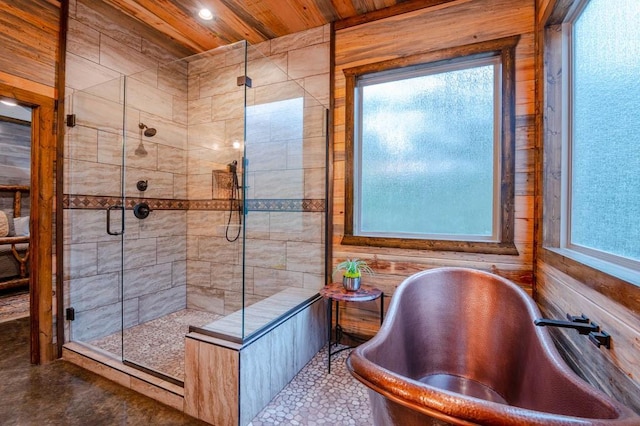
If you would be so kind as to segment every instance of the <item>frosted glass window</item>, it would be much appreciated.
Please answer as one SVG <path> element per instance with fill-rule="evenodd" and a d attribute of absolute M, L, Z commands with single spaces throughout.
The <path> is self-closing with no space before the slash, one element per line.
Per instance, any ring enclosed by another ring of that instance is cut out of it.
<path fill-rule="evenodd" d="M 640 93 L 638 78 L 640 72 L 640 2 L 636 0 L 594 1 L 588 3 L 573 24 L 573 69 L 572 118 L 569 238 L 571 248 L 587 248 L 640 262 Z"/>
<path fill-rule="evenodd" d="M 428 68 L 364 76 L 357 83 L 356 170 L 359 186 L 356 191 L 354 226 L 356 235 L 371 236 L 464 240 L 497 240 L 496 208 L 498 204 L 496 182 L 499 175 L 495 159 L 499 158 L 500 98 L 499 57 L 481 60 L 464 61 L 442 68 Z"/>

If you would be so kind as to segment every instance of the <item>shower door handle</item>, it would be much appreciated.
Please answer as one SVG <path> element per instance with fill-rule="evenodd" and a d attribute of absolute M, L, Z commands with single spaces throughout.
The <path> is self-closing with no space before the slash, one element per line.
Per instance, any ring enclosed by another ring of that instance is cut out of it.
<path fill-rule="evenodd" d="M 108 234 L 117 236 L 118 235 L 122 235 L 124 232 L 124 210 L 125 212 L 124 206 L 110 206 L 107 210 L 107 217 L 106 219 L 107 223 L 106 225 Z M 120 231 L 113 232 L 111 229 L 111 211 L 116 209 L 121 210 L 121 227 Z"/>

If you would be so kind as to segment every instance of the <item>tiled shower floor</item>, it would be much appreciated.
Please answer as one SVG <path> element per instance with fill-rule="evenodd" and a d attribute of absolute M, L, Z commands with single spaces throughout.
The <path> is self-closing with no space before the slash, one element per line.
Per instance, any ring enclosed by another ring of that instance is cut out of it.
<path fill-rule="evenodd" d="M 222 317 L 222 316 L 206 312 L 190 309 L 185 309 L 127 329 L 124 334 L 125 359 L 142 365 L 180 380 L 184 380 L 184 337 L 188 332 L 189 325 L 202 326 Z M 122 336 L 120 332 L 92 341 L 88 343 L 100 349 L 119 356 L 122 351 Z"/>
<path fill-rule="evenodd" d="M 250 426 L 260 426 L 277 424 L 298 425 L 373 425 L 366 388 L 350 375 L 345 364 L 349 351 L 344 351 L 332 357 L 332 374 L 327 374 L 327 355 L 325 346 L 263 410 L 251 421 Z M 181 380 L 184 378 L 184 336 L 188 331 L 188 325 L 202 326 L 222 317 L 217 315 L 195 310 L 183 310 L 131 328 L 125 334 L 125 347 L 127 351 L 127 359 L 132 360 Z M 89 343 L 99 348 L 119 355 L 121 348 L 121 334 L 117 333 Z"/>

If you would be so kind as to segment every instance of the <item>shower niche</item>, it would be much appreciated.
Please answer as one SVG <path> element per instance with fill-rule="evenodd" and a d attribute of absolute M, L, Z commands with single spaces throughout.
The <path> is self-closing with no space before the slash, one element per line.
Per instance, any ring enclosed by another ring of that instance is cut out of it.
<path fill-rule="evenodd" d="M 325 283 L 326 152 L 327 148 L 326 108 L 253 46 L 241 42 L 74 92 L 67 100 L 67 107 L 76 117 L 76 127 L 67 128 L 64 190 L 65 308 L 74 308 L 75 320 L 65 322 L 65 350 L 89 358 L 97 358 L 132 375 L 147 374 L 168 385 L 174 406 L 180 405 L 191 414 L 206 420 L 206 413 L 194 412 L 189 404 L 202 396 L 202 388 L 194 395 L 195 384 L 215 379 L 189 348 L 202 352 L 223 348 L 229 361 L 261 369 L 255 349 L 273 354 L 273 368 L 288 370 L 272 382 L 283 385 L 318 351 L 326 339 L 324 313 L 318 291 Z M 249 402 L 239 386 L 235 402 L 240 424 L 276 389 L 268 385 L 269 393 Z M 240 381 L 238 369 L 234 377 L 245 386 L 252 385 L 247 376 Z M 278 367 L 277 358 L 290 365 Z"/>

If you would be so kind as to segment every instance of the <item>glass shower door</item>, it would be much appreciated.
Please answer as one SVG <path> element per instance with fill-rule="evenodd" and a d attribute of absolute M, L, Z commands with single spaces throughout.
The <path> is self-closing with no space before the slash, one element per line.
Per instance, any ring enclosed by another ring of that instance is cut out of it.
<path fill-rule="evenodd" d="M 118 78 L 75 93 L 67 98 L 66 103 L 70 114 L 67 123 L 65 145 L 64 213 L 65 305 L 67 312 L 68 335 L 71 341 L 87 344 L 120 357 L 122 353 L 122 304 L 121 291 L 122 249 L 125 227 L 124 220 L 122 184 L 123 115 L 124 79 Z"/>
<path fill-rule="evenodd" d="M 186 64 L 179 61 L 125 77 L 125 98 L 123 162 L 124 166 L 123 187 L 126 227 L 123 243 L 122 286 L 123 363 L 161 374 L 179 384 L 183 379 L 184 341 L 187 325 L 181 323 L 181 314 L 186 307 L 186 257 L 187 173 L 186 150 L 187 136 L 186 115 L 187 97 Z"/>

